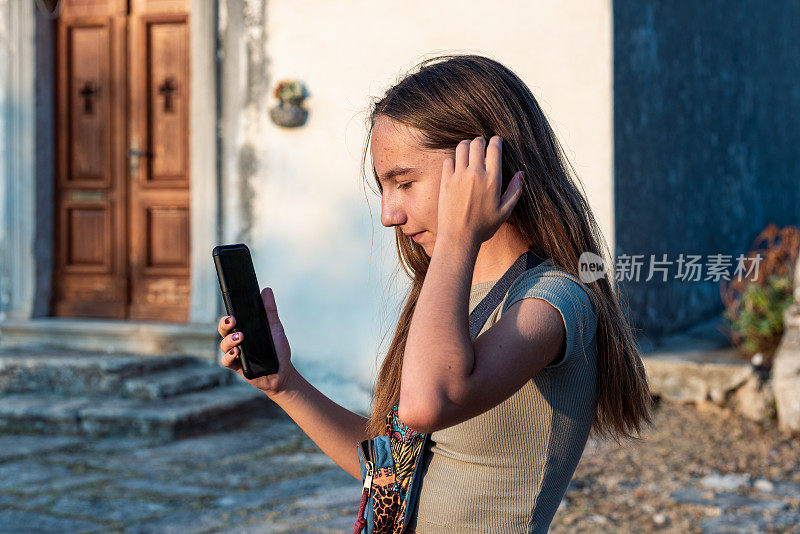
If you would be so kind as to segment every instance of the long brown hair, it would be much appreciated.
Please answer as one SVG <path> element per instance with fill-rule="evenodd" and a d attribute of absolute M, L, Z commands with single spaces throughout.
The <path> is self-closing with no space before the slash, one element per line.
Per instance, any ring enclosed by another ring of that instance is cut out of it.
<path fill-rule="evenodd" d="M 495 134 L 503 138 L 502 162 L 503 190 L 517 170 L 525 170 L 522 193 L 508 222 L 530 244 L 534 244 L 559 267 L 577 276 L 580 253 L 589 251 L 604 258 L 607 265 L 612 257 L 588 203 L 572 176 L 575 172 L 532 93 L 518 76 L 497 61 L 477 55 L 444 55 L 423 60 L 413 71 L 387 90 L 383 97 L 372 102 L 368 116 L 368 132 L 362 155 L 362 178 L 366 180 L 364 168 L 375 121 L 381 115 L 420 131 L 423 149 L 453 150 L 461 140 L 482 136 L 488 140 Z M 609 268 L 605 276 L 587 286 L 591 291 L 597 312 L 596 342 L 598 351 L 597 404 L 592 430 L 601 436 L 637 438 L 644 423 L 651 425 L 650 408 L 651 400 L 644 368 L 630 327 L 619 303 L 613 270 Z M 396 242 L 400 263 L 412 281 L 393 339 L 379 371 L 370 416 L 366 426 L 367 437 L 385 434 L 385 417 L 399 398 L 401 372 L 404 350 L 411 320 L 430 261 L 422 246 L 410 239 L 395 226 Z M 381 195 L 382 188 L 373 164 L 372 173 Z"/>

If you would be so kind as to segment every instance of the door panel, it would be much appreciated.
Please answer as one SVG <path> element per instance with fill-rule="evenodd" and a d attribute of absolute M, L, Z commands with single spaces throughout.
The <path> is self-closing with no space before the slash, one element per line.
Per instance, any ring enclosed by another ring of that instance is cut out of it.
<path fill-rule="evenodd" d="M 67 40 L 68 52 L 67 59 L 70 63 L 69 90 L 70 131 L 69 135 L 70 171 L 66 177 L 73 182 L 83 180 L 107 187 L 110 176 L 109 169 L 110 154 L 109 127 L 111 123 L 110 58 L 110 29 L 109 24 L 95 26 L 74 26 L 69 29 Z"/>
<path fill-rule="evenodd" d="M 188 2 L 172 0 L 131 1 L 123 0 L 65 0 L 57 31 L 57 82 L 56 95 L 57 167 L 55 201 L 55 254 L 53 315 L 183 321 L 188 320 L 190 264 L 188 113 L 189 97 Z"/>
<path fill-rule="evenodd" d="M 110 254 L 109 245 L 110 223 L 109 210 L 103 207 L 94 208 L 73 206 L 67 209 L 66 234 L 68 242 L 68 264 L 72 266 L 91 266 L 97 268 L 98 272 L 108 272 L 110 268 Z"/>
<path fill-rule="evenodd" d="M 189 84 L 188 15 L 180 12 L 154 12 L 173 2 L 138 2 L 137 7 L 145 11 L 131 14 L 131 69 L 133 82 L 131 86 L 131 130 L 132 148 L 145 154 L 131 163 L 130 203 L 131 213 L 131 296 L 130 317 L 138 319 L 164 319 L 178 321 L 188 321 L 188 305 L 190 292 L 189 235 L 190 228 L 189 193 Z"/>
<path fill-rule="evenodd" d="M 85 1 L 74 4 L 67 2 L 58 23 L 57 40 L 57 86 L 56 91 L 57 171 L 55 193 L 55 263 L 53 287 L 53 314 L 59 316 L 71 316 L 125 318 L 127 305 L 127 254 L 124 247 L 125 219 L 125 76 L 126 20 L 108 4 Z"/>
<path fill-rule="evenodd" d="M 147 225 L 145 234 L 149 236 L 147 262 L 147 267 L 180 268 L 188 268 L 187 260 L 189 251 L 185 237 L 189 234 L 189 214 L 187 209 L 168 207 L 151 206 L 147 213 Z"/>
<path fill-rule="evenodd" d="M 188 77 L 185 67 L 188 63 L 188 38 L 185 19 L 177 22 L 165 21 L 147 23 L 147 47 L 151 55 L 148 59 L 149 72 L 148 97 L 147 108 L 150 112 L 150 141 L 152 149 L 150 172 L 146 178 L 151 185 L 159 183 L 169 187 L 185 187 L 188 174 L 188 137 L 185 129 L 188 122 L 188 101 L 185 96 Z"/>

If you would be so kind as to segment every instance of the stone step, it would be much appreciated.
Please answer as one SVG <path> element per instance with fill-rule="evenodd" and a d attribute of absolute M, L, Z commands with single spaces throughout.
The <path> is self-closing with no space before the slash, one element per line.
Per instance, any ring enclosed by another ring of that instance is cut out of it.
<path fill-rule="evenodd" d="M 13 393 L 0 395 L 0 431 L 11 432 L 101 436 L 157 437 L 164 439 L 174 439 L 238 426 L 255 416 L 286 417 L 283 411 L 262 392 L 246 383 L 240 382 L 232 384 L 155 401 L 105 396 L 69 396 L 50 393 Z"/>
<path fill-rule="evenodd" d="M 758 376 L 750 362 L 742 357 L 731 345 L 725 334 L 725 325 L 720 317 L 715 316 L 688 329 L 663 337 L 647 348 L 641 347 L 642 358 L 652 393 L 671 402 L 694 403 L 709 401 L 719 405 L 727 405 L 736 392 L 747 384 L 757 384 Z"/>
<path fill-rule="evenodd" d="M 187 354 L 212 362 L 217 358 L 219 338 L 216 321 L 209 323 L 161 323 L 149 321 L 54 317 L 40 317 L 22 320 L 6 319 L 0 322 L 0 346 L 28 347 L 35 346 L 57 346 L 73 351 L 88 351 L 130 353 L 141 355 Z"/>
<path fill-rule="evenodd" d="M 118 353 L 111 354 L 86 351 L 68 351 L 43 347 L 35 348 L 4 347 L 0 349 L 0 393 L 48 392 L 69 395 L 88 395 L 119 392 L 127 380 L 183 366 L 196 362 L 196 358 L 181 354 L 154 356 L 143 356 L 138 354 Z"/>
<path fill-rule="evenodd" d="M 744 384 L 755 375 L 752 365 L 740 357 L 734 348 L 727 348 L 696 350 L 685 350 L 681 348 L 671 351 L 669 347 L 663 347 L 658 350 L 641 355 L 652 393 L 672 402 L 702 402 L 708 400 L 721 405 L 725 403 L 730 393 Z"/>
<path fill-rule="evenodd" d="M 155 400 L 167 398 L 190 392 L 204 390 L 224 385 L 230 384 L 236 376 L 233 372 L 220 366 L 203 362 L 196 362 L 171 369 L 125 380 L 122 394 L 126 397 L 147 400 Z"/>

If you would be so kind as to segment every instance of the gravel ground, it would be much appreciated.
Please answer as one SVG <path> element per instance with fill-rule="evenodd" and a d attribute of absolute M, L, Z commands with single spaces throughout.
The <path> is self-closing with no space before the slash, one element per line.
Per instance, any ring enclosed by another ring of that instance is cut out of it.
<path fill-rule="evenodd" d="M 800 532 L 800 439 L 779 431 L 774 422 L 756 423 L 711 404 L 681 405 L 659 402 L 654 409 L 654 428 L 647 431 L 642 441 L 631 441 L 618 445 L 613 442 L 590 439 L 563 502 L 551 525 L 551 533 L 602 532 Z"/>

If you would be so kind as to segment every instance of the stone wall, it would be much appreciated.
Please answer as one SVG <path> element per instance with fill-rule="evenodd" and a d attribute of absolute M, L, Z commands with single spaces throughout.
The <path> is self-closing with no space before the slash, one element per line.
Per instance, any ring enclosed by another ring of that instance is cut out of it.
<path fill-rule="evenodd" d="M 794 304 L 784 313 L 784 334 L 776 352 L 773 370 L 773 387 L 775 394 L 777 413 L 780 427 L 785 430 L 795 432 L 800 432 L 800 261 L 798 261 L 795 273 Z"/>

